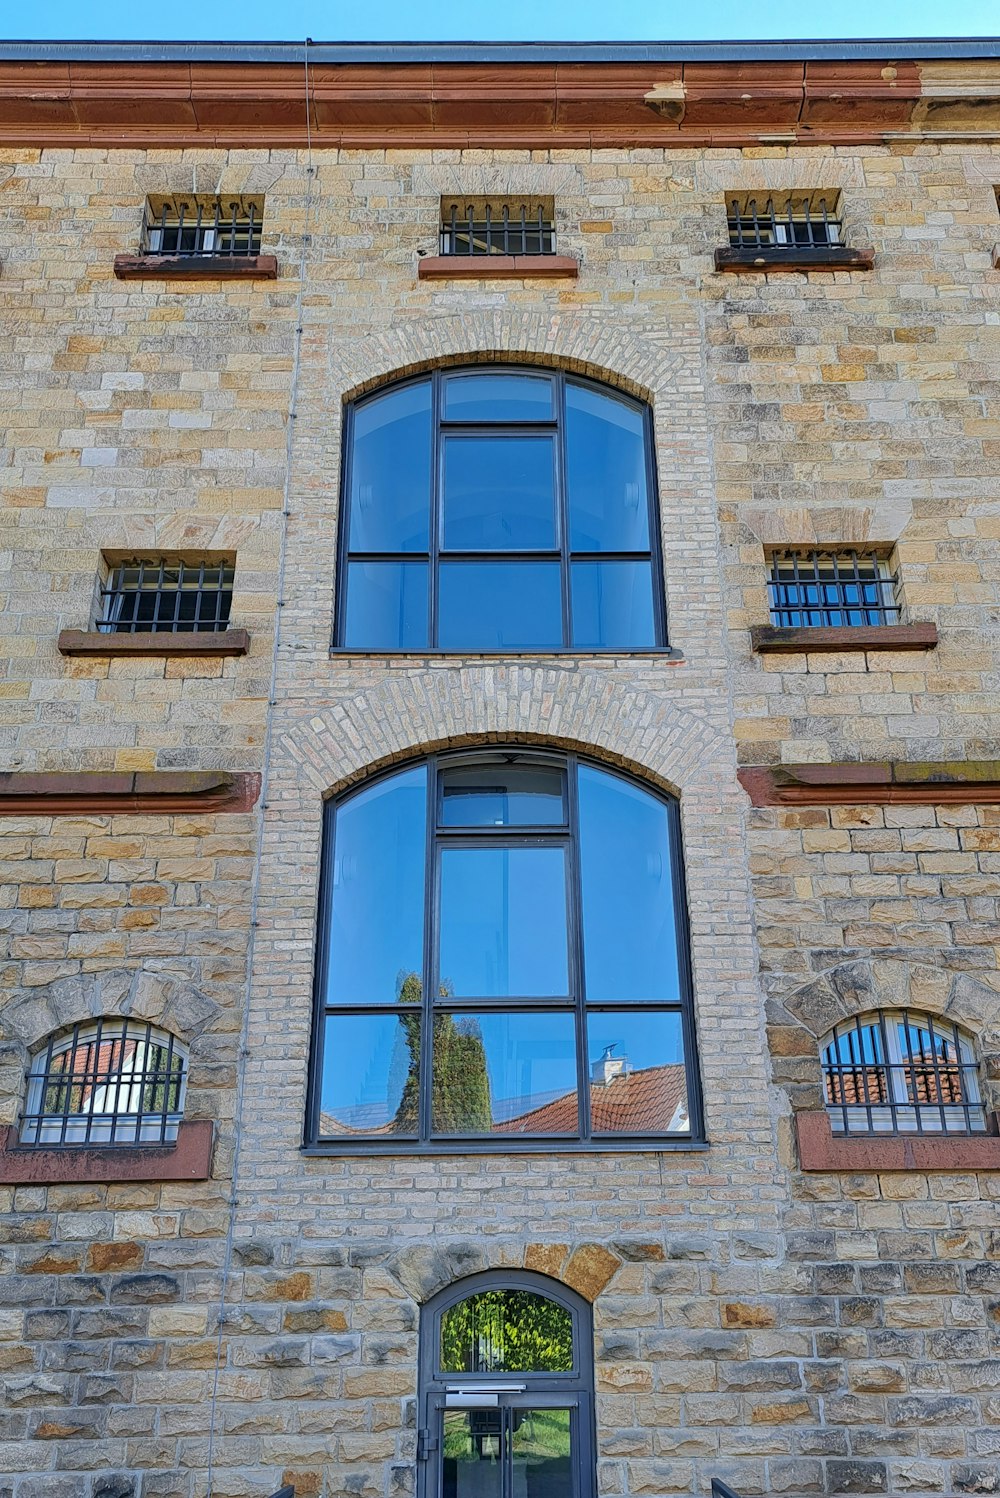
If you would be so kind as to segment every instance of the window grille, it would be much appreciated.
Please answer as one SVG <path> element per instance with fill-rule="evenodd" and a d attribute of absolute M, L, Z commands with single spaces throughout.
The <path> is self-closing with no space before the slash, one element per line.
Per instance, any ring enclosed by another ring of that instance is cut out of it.
<path fill-rule="evenodd" d="M 148 199 L 143 244 L 143 253 L 189 258 L 206 257 L 244 257 L 260 254 L 263 210 L 263 197 L 195 196 L 153 197 Z"/>
<path fill-rule="evenodd" d="M 784 197 L 735 196 L 726 202 L 730 246 L 737 248 L 763 250 L 777 255 L 803 247 L 816 248 L 839 245 L 841 241 L 841 227 L 838 215 L 838 193 L 815 193 Z"/>
<path fill-rule="evenodd" d="M 949 1021 L 910 1011 L 880 1012 L 836 1026 L 821 1051 L 825 1101 L 834 1133 L 912 1132 L 923 1133 L 985 1133 L 986 1121 L 979 1090 L 977 1069 L 970 1041 Z"/>
<path fill-rule="evenodd" d="M 33 1057 L 29 1070 L 25 1111 L 21 1122 L 20 1143 L 35 1146 L 164 1144 L 175 1141 L 182 1115 L 186 1076 L 186 1053 L 173 1036 L 142 1022 L 100 1019 L 93 1023 L 74 1026 L 70 1033 L 50 1036 L 44 1048 Z"/>
<path fill-rule="evenodd" d="M 844 552 L 776 553 L 770 557 L 769 599 L 772 624 L 783 628 L 806 627 L 881 626 L 899 624 L 902 610 L 898 580 L 886 560 L 849 550 Z"/>
<path fill-rule="evenodd" d="M 442 199 L 440 250 L 441 255 L 485 256 L 490 255 L 549 255 L 555 253 L 554 199 L 504 200 L 466 198 L 458 200 Z"/>
<path fill-rule="evenodd" d="M 101 593 L 101 615 L 97 623 L 98 631 L 104 633 L 170 632 L 175 633 L 220 631 L 227 628 L 231 611 L 234 569 L 232 564 L 206 561 L 168 562 L 162 559 L 147 558 L 128 561 L 113 565 Z"/>

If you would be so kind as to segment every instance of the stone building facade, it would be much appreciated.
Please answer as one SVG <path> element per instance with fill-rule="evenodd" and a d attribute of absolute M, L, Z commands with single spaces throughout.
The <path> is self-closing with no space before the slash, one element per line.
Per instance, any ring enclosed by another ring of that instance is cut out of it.
<path fill-rule="evenodd" d="M 819 1061 L 830 1030 L 880 1010 L 943 1017 L 969 1037 L 988 1118 L 1000 1083 L 1000 734 L 1000 406 L 997 395 L 1000 53 L 987 45 L 853 48 L 608 50 L 279 48 L 217 58 L 210 49 L 47 48 L 0 58 L 0 296 L 5 311 L 0 690 L 0 1089 L 3 1095 L 0 1494 L 18 1498 L 249 1498 L 292 1483 L 298 1497 L 394 1498 L 418 1487 L 419 1351 L 432 1298 L 470 1275 L 541 1275 L 579 1297 L 593 1323 L 595 1460 L 578 1496 L 704 1494 L 715 1477 L 746 1495 L 995 1493 L 1000 1485 L 1000 1149 L 994 1132 L 851 1138 L 830 1131 Z M 324 805 L 382 771 L 446 750 L 491 744 L 569 751 L 622 771 L 679 803 L 704 1139 L 640 1149 L 364 1152 L 302 1146 L 312 1040 Z M 403 376 L 461 366 L 554 369 L 624 392 L 650 409 L 669 648 L 465 654 L 333 649 L 345 409 Z M 25 1073 L 49 1036 L 117 1017 L 167 1029 L 190 1055 L 182 1137 L 169 1148 L 33 1148 L 24 1143 Z M 106 569 L 135 556 L 234 563 L 230 653 L 149 651 L 92 630 Z M 853 550 L 887 560 L 903 589 L 902 635 L 768 636 L 770 556 Z M 264 200 L 256 274 L 178 274 L 139 242 L 148 198 L 228 194 Z M 732 195 L 785 200 L 822 191 L 838 202 L 843 240 L 866 261 L 716 268 Z M 559 266 L 440 264 L 442 202 L 553 200 Z"/>

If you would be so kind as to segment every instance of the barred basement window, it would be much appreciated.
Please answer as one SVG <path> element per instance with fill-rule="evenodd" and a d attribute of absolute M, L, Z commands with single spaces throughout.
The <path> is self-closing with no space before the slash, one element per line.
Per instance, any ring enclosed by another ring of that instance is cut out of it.
<path fill-rule="evenodd" d="M 984 1133 L 986 1122 L 971 1039 L 948 1020 L 905 1010 L 879 1012 L 838 1025 L 823 1044 L 822 1059 L 825 1101 L 834 1133 Z"/>
<path fill-rule="evenodd" d="M 177 633 L 222 631 L 227 628 L 231 611 L 234 570 L 232 563 L 203 560 L 168 562 L 161 558 L 138 558 L 113 564 L 100 594 L 101 608 L 96 627 L 100 633 L 172 632 Z"/>
<path fill-rule="evenodd" d="M 252 256 L 260 253 L 263 210 L 263 196 L 195 195 L 154 196 L 148 197 L 142 247 L 142 253 L 189 258 L 201 257 Z"/>
<path fill-rule="evenodd" d="M 770 556 L 769 600 L 772 625 L 785 628 L 873 626 L 893 625 L 900 623 L 902 610 L 899 583 L 887 560 L 849 550 L 840 552 L 779 552 Z"/>
<path fill-rule="evenodd" d="M 839 217 L 839 192 L 817 192 L 780 195 L 739 194 L 727 199 L 727 216 L 730 245 L 734 248 L 764 250 L 776 255 L 803 247 L 823 247 L 841 244 L 841 227 Z"/>
<path fill-rule="evenodd" d="M 175 1141 L 182 1116 L 187 1072 L 187 1052 L 172 1035 L 148 1024 L 119 1019 L 101 1019 L 49 1038 L 31 1060 L 27 1081 L 26 1104 L 20 1127 L 20 1144 L 34 1146 L 165 1144 Z"/>
<path fill-rule="evenodd" d="M 526 199 L 517 198 L 501 199 L 467 197 L 459 199 L 441 198 L 440 254 L 445 255 L 519 255 L 551 255 L 555 253 L 554 203 L 553 197 Z"/>

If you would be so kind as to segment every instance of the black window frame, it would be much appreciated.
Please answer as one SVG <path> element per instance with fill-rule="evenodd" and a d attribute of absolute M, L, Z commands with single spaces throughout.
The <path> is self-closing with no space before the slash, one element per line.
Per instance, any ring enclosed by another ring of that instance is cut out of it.
<path fill-rule="evenodd" d="M 652 408 L 648 404 L 607 383 L 547 365 L 480 361 L 438 367 L 380 385 L 346 404 L 344 411 L 332 654 L 375 657 L 480 656 L 491 657 L 625 655 L 653 654 L 679 658 L 682 652 L 670 646 L 669 641 Z M 408 649 L 346 645 L 348 563 L 426 563 L 428 576 L 428 641 L 439 638 L 439 579 L 442 554 L 447 562 L 552 562 L 559 564 L 563 644 L 509 647 L 442 647 L 433 643 Z M 554 436 L 554 492 L 557 546 L 549 550 L 444 550 L 442 546 L 444 437 L 451 435 L 515 437 L 548 433 Z M 359 406 L 396 390 L 431 381 L 431 482 L 428 551 L 351 552 L 349 538 L 355 414 Z M 569 544 L 566 445 L 566 383 L 576 384 L 626 403 L 641 414 L 650 544 L 648 552 L 572 551 Z M 571 563 L 647 562 L 651 569 L 653 643 L 646 645 L 587 646 L 568 643 L 571 638 Z M 443 381 L 450 376 L 483 372 L 548 378 L 553 384 L 553 414 L 550 420 L 492 422 L 446 421 L 443 414 Z"/>
<path fill-rule="evenodd" d="M 904 605 L 901 578 L 891 556 L 877 548 L 846 547 L 774 548 L 767 555 L 767 582 L 770 625 L 777 629 L 888 629 L 903 623 Z M 817 590 L 816 602 L 810 602 L 806 595 L 810 589 Z M 857 601 L 851 601 L 847 595 L 852 588 L 858 593 Z M 852 614 L 865 616 L 853 621 L 846 616 Z"/>
<path fill-rule="evenodd" d="M 120 554 L 104 555 L 105 574 L 99 584 L 94 630 L 101 635 L 215 635 L 229 630 L 235 582 L 235 557 L 229 553 L 220 558 L 207 555 L 172 557 L 165 554 Z M 183 600 L 194 600 L 194 614 L 188 619 L 181 614 Z M 140 611 L 144 600 L 153 610 L 147 619 Z M 128 585 L 127 574 L 135 571 L 138 575 L 134 585 Z M 184 587 L 193 574 L 195 587 Z M 114 616 L 114 606 L 121 600 L 119 615 Z M 203 602 L 210 606 L 203 611 Z"/>
<path fill-rule="evenodd" d="M 312 1027 L 302 1152 L 315 1155 L 368 1154 L 401 1155 L 598 1153 L 707 1150 L 696 1026 L 690 943 L 690 919 L 683 859 L 679 801 L 644 781 L 589 756 L 532 745 L 511 743 L 444 751 L 394 764 L 325 804 L 319 887 Z M 419 1098 L 420 1137 L 371 1135 L 349 1139 L 319 1134 L 325 1017 L 332 1014 L 400 1014 L 398 1004 L 340 1004 L 327 1002 L 324 991 L 331 923 L 336 808 L 379 782 L 420 766 L 427 768 L 424 885 L 422 1000 L 410 1010 L 421 1019 Z M 440 927 L 440 848 L 450 846 L 483 846 L 493 829 L 482 827 L 441 827 L 437 820 L 439 769 L 471 762 L 486 753 L 557 765 L 564 768 L 566 817 L 562 825 L 506 826 L 493 840 L 495 846 L 562 846 L 567 849 L 566 876 L 569 996 L 559 997 L 435 998 Z M 634 1000 L 587 1002 L 585 984 L 576 769 L 586 765 L 636 788 L 667 807 L 679 993 L 678 1001 Z M 437 1013 L 478 1011 L 483 1013 L 569 1013 L 575 1022 L 579 1134 L 433 1135 L 431 1127 L 433 1019 Z M 585 1042 L 587 1013 L 679 1014 L 683 1044 L 689 1133 L 594 1133 L 590 1127 L 589 1069 Z"/>

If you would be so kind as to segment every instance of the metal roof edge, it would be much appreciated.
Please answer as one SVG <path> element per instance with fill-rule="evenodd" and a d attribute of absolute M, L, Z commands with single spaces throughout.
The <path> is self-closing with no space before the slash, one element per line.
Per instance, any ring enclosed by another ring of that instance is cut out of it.
<path fill-rule="evenodd" d="M 315 42 L 310 40 L 274 42 L 156 41 L 0 41 L 0 61 L 85 62 L 288 64 L 300 63 L 308 49 L 310 64 L 376 64 L 511 63 L 615 63 L 880 60 L 949 60 L 1000 59 L 1000 37 L 978 38 L 893 38 L 848 40 L 652 42 Z"/>

